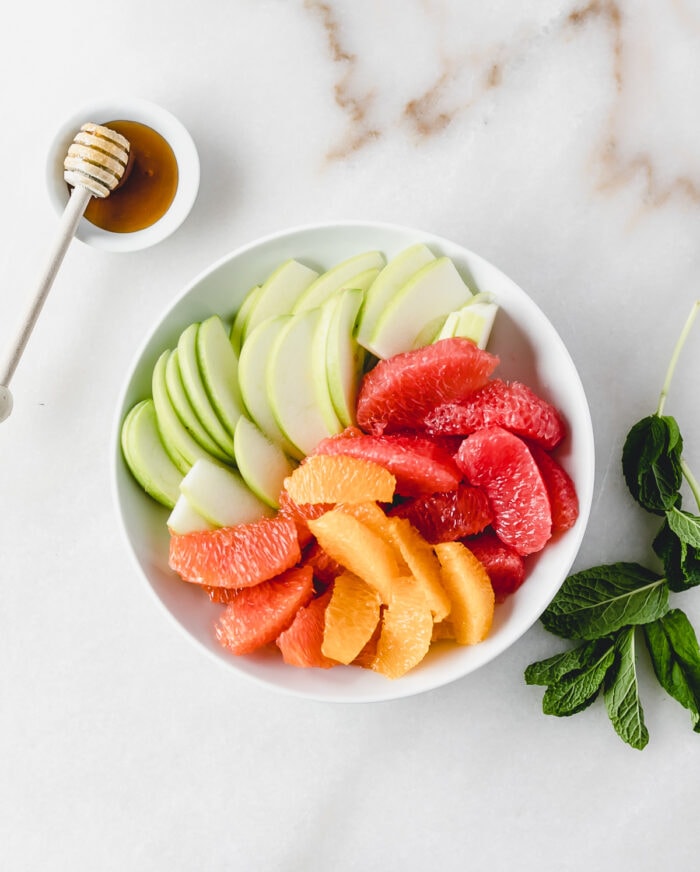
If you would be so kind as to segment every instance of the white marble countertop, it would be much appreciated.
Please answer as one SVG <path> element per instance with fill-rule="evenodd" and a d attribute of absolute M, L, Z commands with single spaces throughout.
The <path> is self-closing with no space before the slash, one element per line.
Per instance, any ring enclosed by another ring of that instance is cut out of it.
<path fill-rule="evenodd" d="M 541 690 L 523 684 L 524 666 L 557 650 L 557 641 L 538 625 L 485 669 L 437 691 L 391 703 L 344 706 L 289 699 L 216 667 L 162 616 L 124 549 L 110 492 L 108 461 L 114 409 L 128 365 L 153 322 L 185 284 L 226 252 L 265 233 L 322 220 L 365 219 L 395 222 L 439 233 L 482 254 L 516 280 L 542 307 L 569 346 L 589 398 L 596 436 L 597 473 L 593 512 L 577 565 L 647 557 L 651 526 L 624 490 L 619 458 L 627 428 L 654 408 L 672 346 L 700 286 L 700 3 L 696 0 L 556 0 L 465 3 L 454 0 L 239 0 L 235 3 L 125 0 L 115 9 L 71 11 L 60 4 L 12 3 L 0 30 L 0 75 L 5 133 L 0 142 L 3 177 L 0 348 L 8 342 L 56 225 L 43 182 L 46 148 L 57 126 L 82 103 L 106 93 L 141 96 L 166 106 L 186 124 L 197 143 L 202 164 L 201 193 L 187 222 L 162 245 L 134 254 L 108 254 L 76 242 L 71 248 L 13 382 L 16 410 L 0 428 L 0 842 L 6 870 L 376 870 L 468 869 L 649 870 L 694 868 L 698 851 L 700 742 L 685 711 L 662 692 L 643 663 L 641 676 L 650 741 L 644 752 L 632 751 L 615 736 L 600 701 L 571 720 L 541 714 Z M 681 423 L 689 465 L 700 470 L 700 326 L 686 346 L 666 409 Z M 683 594 L 683 608 L 700 626 L 700 593 Z"/>

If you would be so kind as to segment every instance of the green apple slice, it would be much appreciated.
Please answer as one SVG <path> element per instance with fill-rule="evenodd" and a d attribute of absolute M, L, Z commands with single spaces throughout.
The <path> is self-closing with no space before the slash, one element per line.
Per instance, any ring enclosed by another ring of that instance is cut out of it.
<path fill-rule="evenodd" d="M 498 304 L 487 294 L 477 294 L 467 305 L 456 311 L 449 314 L 435 340 L 450 337 L 462 337 L 469 338 L 484 350 L 488 343 L 498 309 Z"/>
<path fill-rule="evenodd" d="M 183 476 L 166 451 L 159 432 L 153 400 L 149 398 L 141 401 L 131 408 L 124 420 L 121 431 L 121 447 L 127 465 L 136 480 L 149 495 L 166 507 L 173 508 L 179 496 L 179 486 Z"/>
<path fill-rule="evenodd" d="M 266 370 L 273 346 L 279 334 L 291 316 L 281 315 L 261 323 L 250 333 L 242 347 L 238 365 L 239 383 L 244 404 L 249 416 L 259 428 L 270 440 L 279 445 L 286 454 L 299 459 L 303 456 L 289 441 L 280 428 L 270 405 L 267 388 Z"/>
<path fill-rule="evenodd" d="M 189 400 L 183 384 L 180 371 L 178 350 L 174 349 L 170 353 L 166 363 L 165 372 L 166 389 L 171 403 L 182 423 L 193 438 L 211 455 L 224 462 L 230 462 L 232 458 L 228 456 L 212 438 L 207 430 L 201 422 Z"/>
<path fill-rule="evenodd" d="M 167 526 L 170 531 L 176 534 L 184 534 L 212 530 L 215 526 L 200 515 L 191 505 L 187 498 L 184 494 L 180 494 L 167 520 Z"/>
<path fill-rule="evenodd" d="M 197 351 L 197 339 L 200 327 L 199 323 L 195 322 L 187 327 L 180 335 L 177 345 L 180 372 L 187 395 L 197 415 L 210 436 L 232 460 L 234 456 L 233 437 L 226 429 L 216 412 L 207 392 L 200 367 Z"/>
<path fill-rule="evenodd" d="M 398 292 L 377 321 L 365 347 L 378 357 L 384 359 L 413 348 L 417 337 L 430 321 L 464 306 L 473 294 L 460 275 L 451 259 L 447 257 L 442 257 L 430 262 L 419 270 Z"/>
<path fill-rule="evenodd" d="M 268 277 L 261 287 L 260 292 L 256 294 L 243 330 L 243 341 L 256 326 L 271 317 L 290 313 L 297 301 L 304 292 L 319 276 L 318 272 L 293 259 L 284 262 Z"/>
<path fill-rule="evenodd" d="M 272 516 L 273 510 L 259 499 L 248 487 L 239 473 L 206 459 L 200 459 L 192 467 L 180 484 L 180 491 L 187 499 L 194 510 L 213 525 L 221 527 L 253 522 L 264 516 Z"/>
<path fill-rule="evenodd" d="M 201 323 L 196 335 L 196 354 L 202 380 L 214 410 L 232 438 L 238 420 L 243 412 L 243 403 L 240 392 L 238 377 L 238 358 L 229 340 L 226 329 L 220 317 L 213 315 Z"/>
<path fill-rule="evenodd" d="M 362 290 L 350 288 L 342 291 L 326 302 L 323 307 L 326 313 L 327 325 L 324 347 L 325 368 L 331 400 L 336 414 L 341 424 L 346 427 L 356 424 L 355 411 L 358 387 L 366 355 L 364 348 L 360 346 L 354 337 L 355 324 L 363 299 Z"/>
<path fill-rule="evenodd" d="M 257 296 L 261 290 L 261 286 L 255 286 L 248 292 L 234 318 L 230 334 L 230 341 L 235 353 L 239 356 L 241 348 L 248 318 L 254 306 Z"/>
<path fill-rule="evenodd" d="M 357 332 L 357 340 L 363 346 L 368 342 L 381 315 L 399 290 L 423 267 L 437 258 L 423 243 L 416 243 L 393 257 L 380 272 L 367 291 L 359 320 Z"/>
<path fill-rule="evenodd" d="M 320 323 L 323 329 L 321 307 L 291 315 L 278 334 L 271 350 L 266 373 L 267 394 L 272 411 L 281 430 L 292 444 L 304 455 L 310 454 L 319 441 L 327 436 L 341 431 L 342 427 L 333 408 L 326 375 L 325 360 L 318 366 L 319 340 L 316 333 Z"/>
<path fill-rule="evenodd" d="M 306 290 L 298 300 L 293 310 L 294 313 L 304 311 L 318 307 L 327 299 L 342 288 L 354 286 L 351 281 L 361 274 L 373 269 L 380 270 L 385 266 L 385 258 L 379 251 L 369 251 L 354 256 L 341 262 L 329 270 L 321 274 Z"/>
<path fill-rule="evenodd" d="M 168 394 L 166 382 L 166 367 L 171 351 L 166 349 L 158 359 L 155 365 L 152 376 L 152 395 L 156 414 L 158 429 L 165 448 L 174 463 L 182 473 L 186 474 L 197 459 L 212 457 L 191 435 L 178 416 Z"/>
<path fill-rule="evenodd" d="M 237 467 L 246 484 L 255 495 L 272 508 L 279 509 L 279 495 L 283 487 L 284 479 L 291 474 L 296 464 L 251 421 L 242 415 L 237 422 L 234 438 Z"/>

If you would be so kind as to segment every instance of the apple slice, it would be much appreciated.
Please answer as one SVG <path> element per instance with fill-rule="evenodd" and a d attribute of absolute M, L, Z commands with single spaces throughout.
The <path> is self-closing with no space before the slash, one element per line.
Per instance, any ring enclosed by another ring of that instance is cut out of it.
<path fill-rule="evenodd" d="M 172 533 L 179 534 L 184 534 L 195 532 L 212 530 L 216 527 L 205 519 L 193 508 L 184 494 L 180 494 L 167 520 L 167 527 Z"/>
<path fill-rule="evenodd" d="M 343 429 L 333 407 L 326 375 L 325 360 L 319 368 L 317 358 L 321 333 L 316 334 L 320 324 L 323 329 L 321 308 L 314 308 L 289 316 L 276 338 L 270 353 L 266 374 L 267 394 L 272 411 L 281 430 L 302 455 L 310 454 L 320 440 Z"/>
<path fill-rule="evenodd" d="M 498 305 L 489 294 L 482 293 L 476 295 L 462 308 L 449 314 L 434 341 L 444 338 L 459 337 L 469 338 L 482 349 L 486 348 L 498 309 Z"/>
<path fill-rule="evenodd" d="M 248 318 L 254 306 L 257 296 L 261 291 L 261 286 L 255 286 L 247 294 L 234 318 L 230 334 L 230 341 L 235 353 L 239 356 L 241 348 Z"/>
<path fill-rule="evenodd" d="M 234 438 L 237 467 L 245 482 L 252 492 L 270 507 L 279 509 L 279 496 L 283 486 L 284 479 L 291 474 L 296 464 L 251 421 L 242 415 L 237 422 Z"/>
<path fill-rule="evenodd" d="M 341 424 L 346 427 L 356 424 L 355 410 L 358 387 L 366 355 L 364 348 L 360 346 L 354 337 L 355 324 L 363 299 L 363 292 L 355 288 L 347 288 L 332 297 L 322 306 L 324 327 L 318 330 L 325 330 L 325 337 L 321 336 L 323 359 L 331 399 L 335 413 Z"/>
<path fill-rule="evenodd" d="M 183 477 L 182 473 L 174 463 L 164 447 L 158 428 L 154 404 L 152 399 L 144 399 L 135 405 L 126 416 L 121 428 L 121 445 L 124 458 L 134 477 L 149 495 L 166 507 L 173 508 L 179 496 L 179 486 Z"/>
<path fill-rule="evenodd" d="M 380 272 L 366 293 L 357 329 L 357 340 L 363 346 L 369 341 L 377 322 L 387 306 L 398 292 L 418 270 L 436 259 L 434 254 L 422 243 L 416 243 L 393 257 Z"/>
<path fill-rule="evenodd" d="M 272 441 L 280 446 L 284 452 L 290 456 L 300 459 L 303 455 L 287 438 L 281 429 L 273 413 L 268 395 L 266 375 L 266 371 L 271 352 L 278 335 L 288 321 L 290 315 L 281 315 L 263 322 L 256 327 L 247 338 L 242 348 L 238 364 L 238 373 L 241 395 L 249 416 L 262 432 Z"/>
<path fill-rule="evenodd" d="M 323 273 L 311 284 L 301 296 L 294 307 L 293 312 L 297 313 L 318 307 L 336 292 L 346 287 L 356 286 L 352 280 L 369 270 L 381 270 L 385 264 L 384 256 L 379 251 L 369 251 L 354 256 L 341 262 L 329 270 Z"/>
<path fill-rule="evenodd" d="M 231 462 L 233 458 L 225 452 L 214 440 L 201 422 L 189 400 L 183 384 L 180 371 L 178 350 L 174 349 L 170 353 L 166 363 L 165 372 L 166 389 L 171 403 L 182 423 L 190 434 L 210 455 L 225 462 Z"/>
<path fill-rule="evenodd" d="M 243 403 L 240 392 L 238 377 L 238 358 L 232 346 L 221 318 L 215 315 L 203 321 L 196 334 L 196 354 L 201 377 L 214 410 L 232 438 L 238 420 L 243 412 Z"/>
<path fill-rule="evenodd" d="M 158 430 L 166 450 L 173 462 L 183 475 L 187 473 L 196 460 L 200 458 L 208 459 L 212 457 L 192 436 L 180 419 L 171 401 L 167 390 L 166 379 L 166 365 L 172 351 L 166 349 L 160 356 L 155 364 L 152 376 L 152 395 L 156 415 Z"/>
<path fill-rule="evenodd" d="M 233 437 L 226 429 L 216 412 L 207 392 L 200 367 L 197 351 L 198 336 L 200 324 L 195 322 L 187 327 L 180 335 L 177 345 L 179 363 L 182 380 L 188 397 L 198 417 L 209 434 L 229 457 L 234 458 Z"/>
<path fill-rule="evenodd" d="M 256 294 L 250 309 L 250 313 L 243 328 L 243 343 L 248 334 L 260 323 L 268 318 L 290 313 L 303 292 L 319 277 L 319 273 L 294 259 L 283 262 L 266 280 L 261 287 L 260 292 Z"/>
<path fill-rule="evenodd" d="M 180 484 L 180 490 L 194 510 L 210 523 L 218 527 L 224 527 L 253 522 L 264 516 L 272 516 L 273 510 L 252 493 L 238 473 L 210 460 L 200 459 L 192 467 Z"/>
<path fill-rule="evenodd" d="M 430 322 L 464 306 L 473 294 L 460 275 L 451 259 L 447 257 L 441 257 L 429 262 L 401 287 L 376 323 L 364 346 L 378 357 L 384 359 L 413 348 L 417 337 Z"/>

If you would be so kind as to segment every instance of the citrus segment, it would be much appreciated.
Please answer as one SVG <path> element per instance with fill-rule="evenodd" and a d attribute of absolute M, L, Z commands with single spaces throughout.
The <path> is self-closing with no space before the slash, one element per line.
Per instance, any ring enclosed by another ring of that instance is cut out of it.
<path fill-rule="evenodd" d="M 462 484 L 457 490 L 441 493 L 436 493 L 407 500 L 392 509 L 390 515 L 408 519 L 427 541 L 433 544 L 446 541 L 451 541 L 479 533 L 491 523 L 493 515 L 486 492 L 480 488 Z"/>
<path fill-rule="evenodd" d="M 435 621 L 442 621 L 450 612 L 451 602 L 441 582 L 440 564 L 431 546 L 406 519 L 393 518 L 388 521 L 390 538 L 406 564 L 417 584 L 422 590 Z"/>
<path fill-rule="evenodd" d="M 450 641 L 455 641 L 455 634 L 454 627 L 448 619 L 434 623 L 432 632 L 431 641 L 436 642 L 445 640 Z"/>
<path fill-rule="evenodd" d="M 169 566 L 186 581 L 216 587 L 243 588 L 267 580 L 296 565 L 301 557 L 296 526 L 292 520 L 277 517 L 263 519 L 251 523 L 185 534 L 173 534 L 170 539 Z"/>
<path fill-rule="evenodd" d="M 494 514 L 493 527 L 499 538 L 523 556 L 541 550 L 551 536 L 552 520 L 549 497 L 540 472 L 526 443 L 517 436 L 500 427 L 490 427 L 476 432 L 464 439 L 455 459 L 469 482 L 485 489 Z"/>
<path fill-rule="evenodd" d="M 379 595 L 375 589 L 357 576 L 349 572 L 344 572 L 335 579 L 331 597 L 325 613 L 325 625 L 321 650 L 324 656 L 347 665 L 356 659 L 371 638 L 379 621 L 381 604 Z"/>
<path fill-rule="evenodd" d="M 357 518 L 340 509 L 334 509 L 317 518 L 308 522 L 311 531 L 325 552 L 345 568 L 361 578 L 378 591 L 383 602 L 389 603 L 394 579 L 399 576 L 399 567 L 391 545 Z"/>
<path fill-rule="evenodd" d="M 571 478 L 555 458 L 542 449 L 535 445 L 531 445 L 530 450 L 542 476 L 549 497 L 552 517 L 552 532 L 562 532 L 571 528 L 575 523 L 579 514 L 579 505 L 575 486 Z"/>
<path fill-rule="evenodd" d="M 565 436 L 565 425 L 558 410 L 521 382 L 506 382 L 499 379 L 493 379 L 466 399 L 458 403 L 441 404 L 425 417 L 425 427 L 431 434 L 466 435 L 489 426 L 500 426 L 518 435 L 536 442 L 549 449 L 555 447 Z"/>
<path fill-rule="evenodd" d="M 456 489 L 461 479 L 461 474 L 452 456 L 440 445 L 433 440 L 417 435 L 395 434 L 377 436 L 364 434 L 355 429 L 347 429 L 340 434 L 323 439 L 315 448 L 314 454 L 338 454 L 362 458 L 377 462 L 396 477 L 396 493 L 403 496 L 412 496 Z"/>
<path fill-rule="evenodd" d="M 372 669 L 392 679 L 399 678 L 422 661 L 429 649 L 432 635 L 433 617 L 422 590 L 412 578 L 401 577 L 394 580 L 391 600 L 383 614 L 382 628 L 377 645 L 376 655 L 371 665 Z"/>
<path fill-rule="evenodd" d="M 292 622 L 299 609 L 309 602 L 313 594 L 312 574 L 309 567 L 291 569 L 276 577 L 251 587 L 239 590 L 233 595 L 217 623 L 215 630 L 216 638 L 227 649 L 238 655 L 251 653 L 261 647 L 274 641 Z"/>
<path fill-rule="evenodd" d="M 303 668 L 316 667 L 327 669 L 337 665 L 337 661 L 325 656 L 322 652 L 324 633 L 325 613 L 331 597 L 330 589 L 298 610 L 290 626 L 277 637 L 276 643 L 282 654 L 282 658 L 287 664 Z"/>
<path fill-rule="evenodd" d="M 512 548 L 504 543 L 491 531 L 486 531 L 480 535 L 470 539 L 465 543 L 469 549 L 485 567 L 490 578 L 497 602 L 502 602 L 523 584 L 526 575 L 524 559 Z"/>
<path fill-rule="evenodd" d="M 443 585 L 451 600 L 450 622 L 453 627 L 456 641 L 460 644 L 467 645 L 477 644 L 486 638 L 492 625 L 495 605 L 495 596 L 487 571 L 481 562 L 462 543 L 456 542 L 436 544 L 435 551 L 442 567 L 441 576 Z"/>
<path fill-rule="evenodd" d="M 333 503 L 299 504 L 292 500 L 287 491 L 283 489 L 279 497 L 280 506 L 278 516 L 291 520 L 295 523 L 301 548 L 305 547 L 311 541 L 312 536 L 308 527 L 307 520 L 318 517 L 333 507 Z"/>
<path fill-rule="evenodd" d="M 396 482 L 395 477 L 376 462 L 342 455 L 318 455 L 308 456 L 293 473 L 285 479 L 284 486 L 291 499 L 300 504 L 377 501 L 390 503 L 394 494 Z"/>
<path fill-rule="evenodd" d="M 357 410 L 357 421 L 360 428 L 370 433 L 377 434 L 421 426 L 426 415 L 438 404 L 463 400 L 473 391 L 484 385 L 498 363 L 498 357 L 480 349 L 471 340 L 460 338 L 448 338 L 412 351 L 405 352 L 380 362 L 364 376 L 358 395 Z"/>
<path fill-rule="evenodd" d="M 337 576 L 342 573 L 342 567 L 322 549 L 318 542 L 313 541 L 305 548 L 302 559 L 302 565 L 306 565 L 311 566 L 314 578 L 315 585 L 321 589 L 325 588 L 332 583 Z"/>

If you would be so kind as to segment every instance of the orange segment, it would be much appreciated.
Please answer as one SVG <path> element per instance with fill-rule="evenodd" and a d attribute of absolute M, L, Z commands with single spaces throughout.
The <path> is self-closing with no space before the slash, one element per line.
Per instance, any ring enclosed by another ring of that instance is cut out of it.
<path fill-rule="evenodd" d="M 340 509 L 334 509 L 315 519 L 309 520 L 308 525 L 323 550 L 333 559 L 369 584 L 379 592 L 382 602 L 390 602 L 393 580 L 399 576 L 399 569 L 392 546 L 365 524 L 352 515 Z"/>
<path fill-rule="evenodd" d="M 331 597 L 325 613 L 325 623 L 321 650 L 324 656 L 347 665 L 357 657 L 371 638 L 379 621 L 380 615 L 380 598 L 376 590 L 357 576 L 345 571 L 335 579 Z"/>
<path fill-rule="evenodd" d="M 430 647 L 433 625 L 433 618 L 422 590 L 412 578 L 401 577 L 394 580 L 391 601 L 384 611 L 382 629 L 377 645 L 376 657 L 371 665 L 372 669 L 392 679 L 399 678 L 419 663 L 426 655 Z"/>
<path fill-rule="evenodd" d="M 493 620 L 495 604 L 495 595 L 487 572 L 484 566 L 466 546 L 459 542 L 435 544 L 434 548 L 440 562 L 442 583 L 451 600 L 450 622 L 453 627 L 456 641 L 460 644 L 469 645 L 483 641 L 489 633 Z"/>
<path fill-rule="evenodd" d="M 387 520 L 390 537 L 424 594 L 435 621 L 442 621 L 451 611 L 451 601 L 441 582 L 441 571 L 440 564 L 432 547 L 406 519 L 395 517 Z"/>
<path fill-rule="evenodd" d="M 304 460 L 284 482 L 284 487 L 292 500 L 298 504 L 317 503 L 355 503 L 375 500 L 379 502 L 390 502 L 393 498 L 396 483 L 395 476 L 373 461 L 342 455 L 311 455 Z"/>

